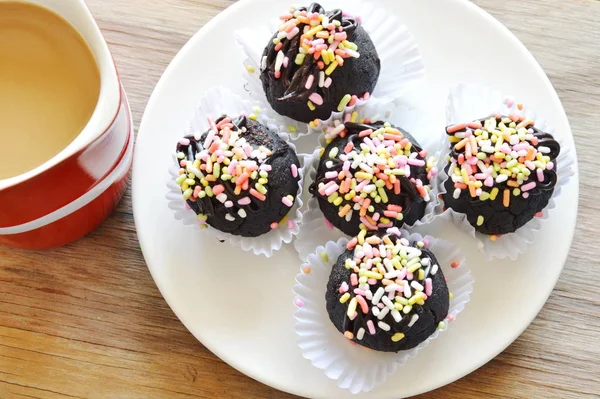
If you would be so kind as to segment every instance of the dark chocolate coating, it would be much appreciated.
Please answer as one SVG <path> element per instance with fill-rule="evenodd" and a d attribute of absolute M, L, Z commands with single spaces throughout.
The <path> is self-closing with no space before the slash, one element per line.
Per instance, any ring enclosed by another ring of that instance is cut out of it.
<path fill-rule="evenodd" d="M 267 192 L 265 201 L 261 201 L 244 191 L 239 195 L 234 194 L 235 185 L 229 181 L 220 181 L 225 187 L 225 191 L 234 203 L 234 207 L 228 208 L 214 197 L 198 198 L 195 202 L 192 197 L 186 201 L 196 214 L 208 215 L 207 224 L 223 232 L 246 237 L 255 237 L 269 232 L 271 223 L 281 221 L 291 209 L 281 202 L 282 198 L 288 195 L 292 195 L 295 201 L 299 189 L 298 184 L 301 176 L 293 177 L 291 171 L 292 163 L 300 169 L 300 164 L 296 154 L 292 148 L 275 133 L 269 130 L 265 125 L 242 116 L 232 122 L 238 129 L 247 128 L 246 132 L 241 135 L 253 148 L 264 146 L 273 152 L 264 162 L 271 165 L 272 169 L 269 173 L 268 182 L 265 186 Z M 189 146 L 178 145 L 177 151 L 186 154 L 188 160 L 194 160 L 196 154 L 202 150 L 201 146 L 209 132 L 205 132 L 198 141 L 192 136 L 186 136 L 191 141 Z M 243 197 L 248 197 L 252 200 L 249 205 L 237 205 L 237 200 Z M 241 207 L 246 211 L 247 218 L 240 218 L 237 213 Z M 234 216 L 236 220 L 230 221 L 224 217 L 228 214 Z M 252 180 L 250 186 L 254 186 L 256 182 Z"/>
<path fill-rule="evenodd" d="M 338 158 L 329 158 L 329 153 L 334 146 L 338 148 L 338 153 L 342 154 L 345 147 L 351 140 L 354 144 L 354 151 L 359 151 L 362 140 L 359 136 L 360 131 L 371 128 L 376 129 L 382 126 L 384 122 L 379 121 L 369 125 L 349 123 L 345 124 L 348 133 L 345 138 L 339 137 L 332 141 L 326 148 L 324 154 L 320 160 L 315 180 L 309 190 L 317 199 L 321 210 L 327 220 L 344 233 L 350 236 L 359 235 L 361 222 L 359 212 L 354 212 L 349 222 L 344 218 L 339 216 L 339 207 L 328 201 L 327 197 L 321 196 L 318 191 L 318 183 L 331 181 L 325 177 L 326 171 L 341 171 L 343 164 Z M 407 178 L 403 176 L 398 176 L 401 182 L 401 192 L 398 196 L 392 191 L 386 189 L 390 204 L 402 206 L 403 221 L 393 220 L 394 226 L 401 228 L 404 224 L 412 225 L 424 216 L 427 203 L 418 193 L 413 183 Z M 411 176 L 422 181 L 424 185 L 429 184 L 426 167 L 410 166 Z M 407 132 L 400 128 L 394 126 L 413 144 L 413 152 L 419 152 L 423 150 L 415 139 Z M 377 212 L 383 213 L 387 204 L 376 204 L 373 200 L 372 204 Z M 325 164 L 329 161 L 334 162 L 334 168 L 328 169 Z M 353 201 L 343 201 L 342 206 L 347 203 L 353 205 Z"/>
<path fill-rule="evenodd" d="M 508 186 L 506 182 L 493 185 L 500 190 L 495 200 L 482 201 L 478 198 L 471 197 L 468 190 L 462 190 L 458 199 L 453 198 L 454 184 L 450 177 L 443 183 L 446 193 L 443 198 L 446 207 L 451 208 L 455 211 L 466 215 L 468 221 L 478 232 L 488 235 L 501 235 L 514 232 L 534 218 L 536 214 L 545 208 L 553 194 L 557 179 L 557 166 L 556 159 L 560 152 L 560 147 L 550 134 L 545 133 L 533 127 L 534 133 L 540 141 L 537 147 L 542 145 L 550 147 L 552 151 L 549 155 L 555 166 L 553 170 L 545 170 L 544 175 L 544 182 L 539 182 L 536 174 L 532 173 L 527 182 L 536 181 L 536 187 L 528 192 L 530 197 L 526 198 L 521 195 L 517 196 L 512 195 L 513 187 Z M 511 190 L 509 207 L 507 209 L 503 204 L 503 193 L 506 188 Z M 478 216 L 484 216 L 484 221 L 481 227 L 477 225 Z M 490 192 L 492 188 L 483 186 L 484 191 Z M 450 165 L 447 165 L 444 170 L 448 173 Z M 458 156 L 453 151 L 453 156 Z"/>
<path fill-rule="evenodd" d="M 308 90 L 304 87 L 308 78 L 312 73 L 317 83 L 319 72 L 317 62 L 311 55 L 307 55 L 304 63 L 300 66 L 296 65 L 294 61 L 298 53 L 300 33 L 290 41 L 285 38 L 283 50 L 290 61 L 288 68 L 281 69 L 282 75 L 278 80 L 274 75 L 275 71 L 274 66 L 277 53 L 274 49 L 273 37 L 263 52 L 263 56 L 267 56 L 267 68 L 261 71 L 260 76 L 267 99 L 273 109 L 280 114 L 301 122 L 307 123 L 316 119 L 326 119 L 330 117 L 331 113 L 336 111 L 341 100 L 346 94 L 355 95 L 361 97 L 366 93 L 372 93 L 375 87 L 379 77 L 381 66 L 380 60 L 374 45 L 366 31 L 353 18 L 343 17 L 340 10 L 332 10 L 326 14 L 332 19 L 340 20 L 349 40 L 358 46 L 359 58 L 345 58 L 343 66 L 338 66 L 331 75 L 332 83 L 329 88 L 320 88 L 315 83 L 312 89 Z M 308 98 L 313 91 L 319 93 L 323 99 L 323 104 L 318 106 L 313 112 L 307 107 Z M 311 4 L 309 11 L 325 12 L 319 4 Z M 305 24 L 297 25 L 302 33 Z"/>
<path fill-rule="evenodd" d="M 375 335 L 369 334 L 366 323 L 371 319 L 376 326 L 380 320 L 371 313 L 364 315 L 361 311 L 353 321 L 347 317 L 347 304 L 342 304 L 339 300 L 342 295 L 338 290 L 343 281 L 349 283 L 352 270 L 345 268 L 345 260 L 353 257 L 353 251 L 347 249 L 338 259 L 332 269 L 327 286 L 327 291 L 325 296 L 327 310 L 330 319 L 339 332 L 351 331 L 354 335 L 353 341 L 358 344 L 374 350 L 386 352 L 396 352 L 413 348 L 423 342 L 437 329 L 439 324 L 448 316 L 449 304 L 449 291 L 441 267 L 434 276 L 428 275 L 432 280 L 432 294 L 425 302 L 423 306 L 414 305 L 409 315 L 404 315 L 400 323 L 396 323 L 393 317 L 389 313 L 381 320 L 391 326 L 390 331 L 385 331 L 378 328 Z M 438 264 L 435 256 L 428 249 L 421 249 L 423 257 L 430 257 L 432 264 Z M 405 337 L 398 342 L 393 342 L 390 337 L 399 332 L 404 333 Z M 361 327 L 367 330 L 362 340 L 357 339 L 356 334 Z M 411 327 L 407 327 L 414 313 L 418 315 L 420 319 Z M 379 288 L 374 286 L 373 291 Z M 370 307 L 371 302 L 367 301 Z"/>

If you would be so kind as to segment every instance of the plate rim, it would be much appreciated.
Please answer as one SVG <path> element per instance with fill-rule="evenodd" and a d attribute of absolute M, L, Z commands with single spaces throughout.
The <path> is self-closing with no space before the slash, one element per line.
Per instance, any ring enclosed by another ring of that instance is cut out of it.
<path fill-rule="evenodd" d="M 567 260 L 574 235 L 579 204 L 579 171 L 573 134 L 566 112 L 556 90 L 541 66 L 530 51 L 526 47 L 506 26 L 482 8 L 468 0 L 448 0 L 458 7 L 466 7 L 491 24 L 502 31 L 504 36 L 511 41 L 518 50 L 528 59 L 530 64 L 543 79 L 544 84 L 552 95 L 551 99 L 562 112 L 568 129 L 565 133 L 574 155 L 574 173 L 570 187 L 576 191 L 573 209 L 575 222 L 569 233 L 570 238 L 564 255 L 559 263 L 561 266 L 555 268 L 555 275 L 551 277 L 552 283 L 543 295 L 544 301 L 538 306 L 532 307 L 526 317 L 521 317 L 528 322 L 517 330 L 515 334 L 511 334 L 502 345 L 498 345 L 498 350 L 491 351 L 493 357 L 483 356 L 481 360 L 457 374 L 442 379 L 441 383 L 430 389 L 412 391 L 408 389 L 405 397 L 421 394 L 443 387 L 465 377 L 495 358 L 516 340 L 532 323 L 547 302 L 557 283 L 563 271 Z M 135 176 L 140 173 L 139 156 L 137 145 L 134 154 L 132 173 L 132 207 L 137 236 L 146 265 L 156 285 L 169 307 L 188 331 L 206 348 L 231 367 L 251 378 L 261 383 L 281 391 L 304 397 L 305 393 L 290 388 L 280 383 L 276 380 L 269 380 L 255 371 L 240 364 L 222 352 L 218 346 L 205 343 L 188 324 L 184 317 L 171 304 L 171 293 L 167 293 L 160 281 L 155 274 L 154 268 L 146 257 L 147 249 L 142 238 L 144 230 L 139 228 L 141 217 L 136 209 L 138 194 Z M 171 61 L 161 76 L 150 97 L 144 111 L 138 130 L 137 144 L 146 128 L 147 114 L 153 107 L 163 86 L 167 84 L 167 77 L 172 69 L 184 59 L 188 52 L 192 51 L 206 33 L 236 10 L 250 3 L 255 3 L 261 0 L 240 0 L 226 8 L 205 24 L 188 40 Z"/>

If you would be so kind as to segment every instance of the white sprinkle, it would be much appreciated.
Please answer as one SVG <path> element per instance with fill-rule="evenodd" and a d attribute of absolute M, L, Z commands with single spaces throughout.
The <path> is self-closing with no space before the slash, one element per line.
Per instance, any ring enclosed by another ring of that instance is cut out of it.
<path fill-rule="evenodd" d="M 233 207 L 233 202 L 231 201 L 226 201 L 224 204 L 226 208 L 230 208 Z"/>
<path fill-rule="evenodd" d="M 350 222 L 352 218 L 353 214 L 353 211 L 352 210 L 350 211 L 346 214 L 345 219 L 348 222 Z"/>
<path fill-rule="evenodd" d="M 203 145 L 203 148 L 209 148 L 213 140 L 216 133 L 215 131 L 211 129 L 207 135 L 207 136 Z"/>
<path fill-rule="evenodd" d="M 389 293 L 390 292 L 394 292 L 399 288 L 401 288 L 396 284 L 391 284 L 387 286 L 386 285 L 385 291 Z M 387 276 L 389 273 L 384 276 L 387 278 L 388 278 Z M 385 301 L 384 302 L 385 304 Z"/>
<path fill-rule="evenodd" d="M 456 188 L 453 193 L 453 197 L 454 199 L 458 199 L 459 198 L 461 193 L 461 189 L 457 188 Z"/>
<path fill-rule="evenodd" d="M 424 288 L 421 284 L 416 281 L 412 281 L 411 284 L 411 285 L 415 290 L 419 291 L 423 291 L 424 289 Z"/>
<path fill-rule="evenodd" d="M 390 259 L 386 258 L 384 258 L 383 263 L 389 274 L 395 271 L 394 267 Z M 384 248 L 383 254 L 384 253 L 386 252 Z M 382 253 L 381 248 L 380 249 L 380 253 Z M 387 289 L 386 290 L 387 292 Z"/>
<path fill-rule="evenodd" d="M 325 73 L 322 71 L 320 71 L 319 74 L 319 78 L 318 85 L 319 87 L 323 87 L 324 86 L 325 78 Z"/>
<path fill-rule="evenodd" d="M 391 329 L 391 327 L 386 323 L 382 321 L 380 321 L 379 320 L 378 325 L 382 330 L 386 331 L 390 331 Z"/>
<path fill-rule="evenodd" d="M 235 221 L 235 217 L 229 214 L 226 214 L 225 217 L 226 220 L 231 221 Z"/>
<path fill-rule="evenodd" d="M 358 340 L 362 340 L 364 336 L 365 332 L 365 329 L 361 327 L 357 333 L 356 337 L 357 337 Z"/>
<path fill-rule="evenodd" d="M 392 309 L 394 309 L 394 305 L 390 299 L 386 296 L 384 296 L 383 298 L 382 296 L 382 301 L 386 306 L 388 308 L 391 310 Z"/>
<path fill-rule="evenodd" d="M 376 317 L 380 320 L 383 320 L 388 313 L 389 313 L 390 309 L 388 307 L 384 307 L 379 313 L 380 314 Z"/>
<path fill-rule="evenodd" d="M 373 305 L 377 305 L 381 299 L 385 292 L 385 291 L 384 287 L 379 287 L 375 293 L 373 297 L 372 302 Z"/>
<path fill-rule="evenodd" d="M 224 193 L 222 193 L 218 195 L 217 194 L 216 199 L 222 203 L 225 203 L 227 200 L 227 195 Z"/>
<path fill-rule="evenodd" d="M 266 69 L 267 65 L 267 56 L 263 56 L 261 60 L 261 68 L 262 70 Z"/>
<path fill-rule="evenodd" d="M 380 312 L 379 308 L 375 306 L 373 307 L 372 308 L 372 312 L 375 317 L 378 317 Z"/>
<path fill-rule="evenodd" d="M 238 211 L 238 215 L 242 218 L 246 218 L 247 216 L 246 211 L 243 209 L 239 209 Z"/>
<path fill-rule="evenodd" d="M 432 276 L 436 275 L 437 272 L 439 267 L 437 264 L 434 264 L 432 268 L 430 273 Z"/>
<path fill-rule="evenodd" d="M 504 174 L 499 174 L 496 179 L 496 183 L 498 183 L 499 184 L 508 180 L 508 176 Z"/>
<path fill-rule="evenodd" d="M 550 148 L 546 146 L 540 146 L 537 148 L 538 152 L 545 153 L 543 154 L 549 153 L 551 152 Z"/>
<path fill-rule="evenodd" d="M 325 165 L 328 169 L 331 169 L 333 166 L 333 162 L 331 161 L 327 161 Z"/>
<path fill-rule="evenodd" d="M 387 279 L 394 279 L 400 277 L 402 270 L 395 270 L 395 271 L 388 273 L 386 273 L 384 277 Z"/>
<path fill-rule="evenodd" d="M 369 290 L 365 290 L 365 295 L 367 300 L 371 300 L 373 298 L 373 294 L 370 290 L 369 288 Z"/>
<path fill-rule="evenodd" d="M 420 317 L 416 314 L 414 314 L 411 319 L 408 325 L 408 327 L 412 327 L 417 321 L 419 318 Z"/>
<path fill-rule="evenodd" d="M 397 323 L 401 322 L 402 318 L 402 317 L 399 311 L 395 309 L 394 309 L 390 312 L 392 316 Z"/>
<path fill-rule="evenodd" d="M 429 265 L 431 261 L 430 258 L 425 258 L 421 259 L 420 263 L 424 266 L 425 266 Z"/>
<path fill-rule="evenodd" d="M 280 71 L 282 65 L 285 57 L 284 53 L 280 50 L 277 54 L 275 62 L 275 71 Z"/>

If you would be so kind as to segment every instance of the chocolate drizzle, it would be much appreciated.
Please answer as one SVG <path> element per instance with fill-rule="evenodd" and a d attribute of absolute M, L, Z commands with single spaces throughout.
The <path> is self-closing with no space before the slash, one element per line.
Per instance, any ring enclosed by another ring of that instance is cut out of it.
<path fill-rule="evenodd" d="M 325 101 L 329 100 L 328 90 L 315 84 L 311 87 L 307 89 L 306 84 L 311 74 L 315 82 L 318 82 L 320 70 L 317 65 L 318 60 L 314 59 L 311 54 L 307 54 L 305 60 L 301 65 L 297 65 L 294 61 L 299 53 L 303 29 L 308 24 L 302 23 L 298 25 L 300 33 L 296 35 L 290 40 L 282 39 L 283 46 L 281 50 L 289 60 L 288 68 L 282 68 L 281 79 L 285 89 L 284 95 L 276 99 L 281 102 L 300 100 L 306 101 L 311 94 L 316 92 L 322 96 Z M 324 8 L 317 3 L 313 3 L 308 8 L 304 7 L 297 8 L 300 11 L 307 11 L 310 13 L 316 13 L 323 14 L 331 21 L 340 21 L 340 27 L 348 36 L 347 40 L 352 41 L 355 32 L 359 24 L 356 19 L 343 15 L 342 10 L 337 9 L 326 12 Z M 271 41 L 265 51 L 266 59 L 266 68 L 272 72 L 275 71 L 276 59 L 279 51 L 275 50 L 276 45 Z"/>
<path fill-rule="evenodd" d="M 326 184 L 335 179 L 327 178 L 326 173 L 331 171 L 342 172 L 344 162 L 339 157 L 349 142 L 353 143 L 353 151 L 360 152 L 364 138 L 359 137 L 359 133 L 368 129 L 377 130 L 383 126 L 385 122 L 380 121 L 369 124 L 361 123 L 344 123 L 347 133 L 344 138 L 338 137 L 328 145 L 320 161 L 316 178 L 309 188 L 309 192 L 319 199 L 320 206 L 326 218 L 336 227 L 351 236 L 358 234 L 360 221 L 356 211 L 349 223 L 342 218 L 338 216 L 338 206 L 328 202 L 327 196 L 320 195 L 318 188 L 320 184 Z M 411 225 L 423 216 L 427 202 L 419 193 L 415 184 L 411 179 L 420 179 L 424 186 L 429 184 L 428 173 L 425 166 L 410 166 L 411 173 L 409 177 L 403 176 L 396 176 L 400 182 L 401 188 L 400 194 L 396 194 L 391 190 L 384 188 L 389 199 L 389 204 L 397 205 L 402 207 L 403 221 L 393 220 L 394 225 L 400 227 L 405 223 Z M 396 128 L 412 143 L 411 153 L 419 153 L 423 150 L 410 134 L 402 129 Z M 375 212 L 383 214 L 388 204 L 374 202 L 370 202 Z M 330 158 L 329 153 L 334 147 L 338 149 L 338 156 Z M 354 201 L 344 200 L 340 206 L 347 204 L 354 206 Z M 360 170 L 350 168 L 353 173 Z M 331 161 L 331 168 L 325 165 Z"/>

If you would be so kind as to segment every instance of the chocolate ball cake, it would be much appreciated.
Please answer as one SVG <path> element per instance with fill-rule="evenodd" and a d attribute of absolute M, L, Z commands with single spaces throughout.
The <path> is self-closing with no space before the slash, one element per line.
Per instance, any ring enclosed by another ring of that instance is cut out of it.
<path fill-rule="evenodd" d="M 427 204 L 430 200 L 430 181 L 435 173 L 432 159 L 427 159 L 427 154 L 409 133 L 386 122 L 379 121 L 372 123 L 367 121 L 363 123 L 348 122 L 335 128 L 339 133 L 326 147 L 320 159 L 314 183 L 310 186 L 310 191 L 318 200 L 319 206 L 325 217 L 331 224 L 349 236 L 364 235 L 368 231 L 384 231 L 388 228 L 412 225 L 424 216 Z"/>
<path fill-rule="evenodd" d="M 277 113 L 305 123 L 320 119 L 327 119 L 333 111 L 342 111 L 345 106 L 354 104 L 358 98 L 367 98 L 374 89 L 380 73 L 380 60 L 373 43 L 358 19 L 346 15 L 339 9 L 326 12 L 319 4 L 314 3 L 308 7 L 291 8 L 288 13 L 281 17 L 282 22 L 277 33 L 273 37 L 265 49 L 262 58 L 260 76 L 268 102 Z"/>
<path fill-rule="evenodd" d="M 379 236 L 373 235 L 367 237 L 361 246 L 360 242 L 352 248 L 345 251 L 338 259 L 332 269 L 327 286 L 326 305 L 329 316 L 335 327 L 349 339 L 360 345 L 377 351 L 394 352 L 414 348 L 428 338 L 448 316 L 450 296 L 443 273 L 433 253 L 424 247 L 424 243 L 409 243 L 406 239 L 391 235 Z"/>
<path fill-rule="evenodd" d="M 175 181 L 180 185 L 184 199 L 198 217 L 203 226 L 209 225 L 223 232 L 248 237 L 254 237 L 262 235 L 279 226 L 295 203 L 299 188 L 299 171 L 300 163 L 294 150 L 274 132 L 256 120 L 255 115 L 232 118 L 224 115 L 215 121 L 209 120 L 211 127 L 207 132 L 183 138 L 177 145 L 177 160 L 180 167 L 179 176 Z"/>
<path fill-rule="evenodd" d="M 553 136 L 536 128 L 533 121 L 514 115 L 508 116 L 495 115 L 481 120 L 450 126 L 446 130 L 451 143 L 449 162 L 445 169 L 449 177 L 444 183 L 446 193 L 443 197 L 445 206 L 465 215 L 470 224 L 479 232 L 493 237 L 513 232 L 522 227 L 546 207 L 552 195 L 557 181 L 556 160 L 560 152 L 560 146 Z"/>

